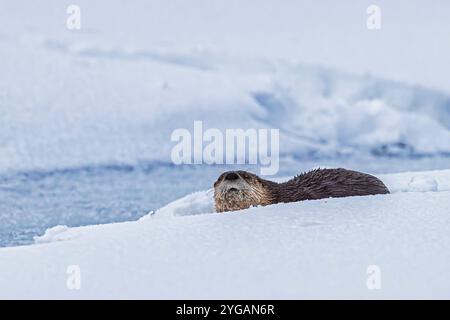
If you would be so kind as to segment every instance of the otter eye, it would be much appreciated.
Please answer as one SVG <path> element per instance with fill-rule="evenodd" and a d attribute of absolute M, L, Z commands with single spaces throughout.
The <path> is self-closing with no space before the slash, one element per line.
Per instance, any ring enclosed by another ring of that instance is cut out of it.
<path fill-rule="evenodd" d="M 251 177 L 246 173 L 245 172 L 240 175 L 245 179 L 249 179 Z"/>
<path fill-rule="evenodd" d="M 214 183 L 214 187 L 216 187 L 220 182 L 221 181 L 222 181 L 225 174 L 226 173 L 222 173 Z"/>

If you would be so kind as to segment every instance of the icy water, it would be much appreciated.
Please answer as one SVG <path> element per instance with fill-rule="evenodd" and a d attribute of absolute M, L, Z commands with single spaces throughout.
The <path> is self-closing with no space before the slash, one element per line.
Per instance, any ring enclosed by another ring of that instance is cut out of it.
<path fill-rule="evenodd" d="M 44 233 L 47 228 L 57 225 L 78 226 L 136 220 L 149 212 L 191 192 L 211 188 L 215 179 L 222 171 L 238 167 L 210 166 L 177 166 L 161 163 L 150 163 L 133 166 L 129 165 L 106 165 L 44 171 L 34 171 L 0 174 L 0 247 L 29 244 L 33 242 L 33 237 Z M 437 158 L 408 160 L 402 159 L 377 158 L 360 160 L 349 159 L 333 160 L 312 160 L 281 163 L 279 176 L 289 176 L 317 166 L 340 166 L 375 173 L 381 173 L 450 168 L 450 158 Z"/>
<path fill-rule="evenodd" d="M 33 236 L 41 234 L 48 228 L 57 225 L 78 226 L 135 220 L 155 209 L 191 191 L 208 188 L 208 179 L 192 178 L 200 172 L 193 167 L 173 168 L 169 165 L 128 166 L 124 165 L 112 165 L 110 166 L 86 167 L 60 170 L 24 172 L 0 177 L 0 246 L 9 246 L 27 244 L 33 241 Z"/>

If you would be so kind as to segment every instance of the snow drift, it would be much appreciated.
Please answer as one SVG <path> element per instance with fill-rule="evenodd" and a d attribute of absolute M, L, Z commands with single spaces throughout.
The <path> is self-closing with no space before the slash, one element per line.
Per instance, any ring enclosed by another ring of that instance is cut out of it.
<path fill-rule="evenodd" d="M 262 298 L 449 298 L 450 286 L 450 211 L 450 170 L 440 171 L 396 174 L 379 176 L 394 193 L 389 195 L 318 200 L 276 205 L 223 214 L 200 214 L 212 212 L 210 192 L 200 192 L 181 199 L 136 222 L 74 228 L 55 227 L 36 240 L 40 245 L 0 249 L 0 298 Z M 375 265 L 381 270 L 381 289 L 369 290 L 367 286 L 368 267 Z M 79 290 L 69 290 L 66 284 L 68 280 L 67 268 L 74 265 L 80 268 L 81 286 Z"/>
<path fill-rule="evenodd" d="M 415 45 L 405 58 L 405 42 L 400 45 L 402 52 L 392 52 L 399 44 L 382 42 L 381 52 L 389 49 L 389 61 L 382 62 L 370 48 L 378 42 L 363 29 L 352 26 L 352 39 L 359 47 L 350 55 L 338 56 L 331 50 L 323 61 L 341 61 L 342 69 L 327 68 L 306 62 L 310 56 L 320 56 L 331 49 L 342 49 L 341 41 L 348 38 L 348 30 L 329 26 L 325 37 L 308 34 L 307 30 L 326 27 L 321 20 L 298 19 L 299 12 L 321 11 L 323 5 L 297 1 L 265 7 L 258 2 L 239 3 L 239 10 L 229 10 L 227 2 L 204 3 L 193 8 L 182 1 L 175 2 L 182 10 L 167 10 L 166 1 L 137 1 L 130 7 L 117 0 L 108 2 L 108 13 L 104 13 L 104 4 L 86 1 L 79 4 L 88 17 L 80 32 L 69 32 L 64 26 L 66 6 L 46 0 L 24 12 L 20 3 L 12 2 L 0 13 L 0 20 L 4 29 L 0 35 L 0 172 L 42 169 L 46 170 L 110 164 L 137 164 L 144 160 L 170 163 L 171 132 L 178 128 L 192 129 L 194 120 L 203 120 L 205 128 L 279 128 L 281 132 L 280 148 L 283 158 L 313 158 L 368 154 L 409 157 L 450 155 L 450 93 L 426 87 L 427 82 L 416 85 L 352 71 L 347 62 L 359 52 L 371 62 L 363 64 L 368 68 L 376 64 L 388 74 L 383 66 L 395 62 L 400 69 L 401 62 L 424 49 L 429 56 L 435 52 Z M 364 7 L 341 4 L 334 9 L 356 22 L 365 11 Z M 413 34 L 425 44 L 429 37 L 423 35 L 423 28 L 410 23 L 411 15 L 405 14 L 396 23 L 420 29 Z M 225 29 L 211 21 L 206 28 L 204 18 L 214 16 L 218 6 L 222 8 L 221 20 L 234 22 Z M 442 63 L 420 63 L 432 70 L 433 78 L 449 78 Z M 280 24 L 268 17 L 274 14 L 278 10 L 279 17 L 293 24 L 289 30 L 280 30 Z M 437 20 L 436 14 L 446 10 L 431 10 L 434 22 L 448 24 L 448 19 Z M 122 22 L 118 31 L 111 23 L 113 15 Z M 238 43 L 217 42 L 217 34 Z M 403 13 L 410 7 L 392 5 L 391 10 L 399 10 Z M 177 24 L 188 16 L 192 19 L 190 26 Z M 410 61 L 407 70 L 418 70 L 420 66 Z M 445 58 L 444 36 L 438 51 Z M 323 41 L 328 50 L 312 48 Z M 267 35 L 279 45 L 267 46 Z M 339 15 L 327 15 L 327 19 L 336 19 Z M 408 72 L 396 72 L 408 79 Z M 312 47 L 299 49 L 296 44 Z M 437 30 L 447 30 L 436 23 Z M 301 33 L 301 41 L 294 40 Z M 253 11 L 257 6 L 259 15 Z"/>
<path fill-rule="evenodd" d="M 321 164 L 351 164 L 349 168 L 367 170 L 375 163 L 378 172 L 432 168 L 447 168 L 450 151 L 450 99 L 448 27 L 448 3 L 384 2 L 383 9 L 396 19 L 387 19 L 380 33 L 368 31 L 365 26 L 366 3 L 341 3 L 334 5 L 308 1 L 204 1 L 195 6 L 184 0 L 136 0 L 128 6 L 121 0 L 96 1 L 78 0 L 82 13 L 82 30 L 70 31 L 65 27 L 67 3 L 44 0 L 37 2 L 19 0 L 2 2 L 0 45 L 0 246 L 27 243 L 37 232 L 36 245 L 0 249 L 0 298 L 299 298 L 303 297 L 406 298 L 449 297 L 449 171 L 380 175 L 394 193 L 388 196 L 323 200 L 272 206 L 221 215 L 213 214 L 211 191 L 201 191 L 173 202 L 136 222 L 77 228 L 58 226 L 43 232 L 43 228 L 57 224 L 82 225 L 137 219 L 145 212 L 189 192 L 206 188 L 220 169 L 206 167 L 172 170 L 170 134 L 177 128 L 192 129 L 194 120 L 202 120 L 205 128 L 279 128 L 283 175 Z M 382 290 L 369 291 L 366 285 L 368 265 L 379 265 L 382 276 Z M 67 289 L 68 267 L 76 265 L 81 271 L 81 290 Z M 385 159 L 396 158 L 396 167 Z"/>

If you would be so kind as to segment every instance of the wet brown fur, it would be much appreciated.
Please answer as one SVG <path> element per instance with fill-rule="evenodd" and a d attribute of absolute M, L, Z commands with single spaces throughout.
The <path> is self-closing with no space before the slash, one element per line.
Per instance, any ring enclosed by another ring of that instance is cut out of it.
<path fill-rule="evenodd" d="M 223 173 L 214 184 L 214 195 L 216 212 L 234 211 L 260 205 L 263 206 L 278 203 L 283 203 L 334 197 L 360 196 L 390 193 L 384 183 L 377 178 L 371 175 L 359 172 L 339 168 L 337 169 L 317 169 L 301 174 L 286 182 L 282 183 L 278 183 L 260 178 L 256 175 L 246 171 L 231 171 Z M 224 178 L 231 172 L 236 173 L 239 178 L 230 182 Z"/>

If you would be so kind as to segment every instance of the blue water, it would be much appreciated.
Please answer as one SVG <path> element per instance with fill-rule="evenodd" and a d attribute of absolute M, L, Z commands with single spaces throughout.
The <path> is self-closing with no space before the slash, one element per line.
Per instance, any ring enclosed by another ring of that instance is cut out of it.
<path fill-rule="evenodd" d="M 88 166 L 76 168 L 41 171 L 31 171 L 0 174 L 0 247 L 29 244 L 33 242 L 33 237 L 44 233 L 46 229 L 57 225 L 78 226 L 136 220 L 151 211 L 157 209 L 173 200 L 195 191 L 209 189 L 219 174 L 225 170 L 237 167 L 211 166 L 202 165 L 178 166 L 162 163 L 150 163 L 135 165 L 118 165 Z M 314 160 L 295 162 L 286 162 L 281 164 L 280 176 L 290 176 L 317 166 L 339 166 L 376 173 L 415 170 L 450 168 L 450 158 L 400 159 L 376 158 L 374 159 L 364 159 Z M 239 167 L 249 170 L 256 168 Z"/>
<path fill-rule="evenodd" d="M 109 165 L 46 171 L 37 171 L 23 172 L 0 176 L 0 246 L 10 246 L 27 244 L 33 242 L 33 236 L 42 234 L 47 228 L 57 225 L 77 226 L 136 220 L 150 211 L 158 208 L 167 203 L 192 191 L 205 189 L 210 187 L 209 179 L 200 179 L 200 172 L 193 167 L 174 168 L 169 165 L 141 165 L 137 166 L 119 165 Z"/>

